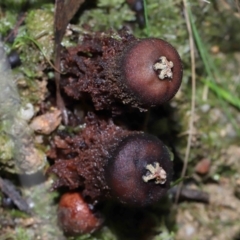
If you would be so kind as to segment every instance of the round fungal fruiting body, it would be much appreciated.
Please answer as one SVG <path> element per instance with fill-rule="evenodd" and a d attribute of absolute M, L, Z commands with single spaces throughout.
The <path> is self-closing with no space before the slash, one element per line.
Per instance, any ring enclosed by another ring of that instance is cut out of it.
<path fill-rule="evenodd" d="M 91 233 L 98 229 L 101 225 L 102 224 L 102 220 L 94 215 L 89 208 L 88 204 L 84 201 L 80 193 L 76 192 L 68 192 L 70 193 L 65 193 L 61 198 L 59 203 L 58 212 L 58 218 L 59 224 L 66 233 L 73 234 L 80 234 Z"/>
<path fill-rule="evenodd" d="M 121 140 L 115 149 L 112 153 L 112 157 L 105 166 L 105 170 L 106 182 L 110 189 L 110 195 L 119 201 L 128 205 L 141 206 L 152 204 L 156 202 L 165 195 L 170 186 L 170 183 L 172 175 L 172 161 L 171 163 L 169 152 L 166 146 L 157 138 L 151 135 L 139 133 L 127 137 Z"/>
<path fill-rule="evenodd" d="M 111 121 L 100 120 L 96 115 L 90 114 L 86 119 L 86 126 L 76 136 L 66 135 L 60 135 L 55 137 L 52 151 L 52 155 L 56 161 L 49 171 L 56 174 L 58 178 L 54 184 L 54 188 L 64 186 L 72 189 L 80 189 L 82 196 L 88 199 L 91 203 L 108 199 L 114 199 L 125 204 L 137 206 L 143 206 L 155 203 L 164 196 L 169 188 L 172 174 L 172 163 L 168 149 L 157 137 L 141 132 L 127 130 L 116 125 Z"/>
<path fill-rule="evenodd" d="M 182 65 L 180 57 L 174 47 L 167 42 L 161 39 L 151 38 L 136 41 L 125 50 L 120 61 L 121 70 L 124 74 L 122 76 L 122 81 L 126 87 L 137 99 L 142 105 L 151 106 L 159 105 L 168 101 L 176 94 L 181 84 L 182 76 Z"/>
<path fill-rule="evenodd" d="M 141 39 L 137 39 L 126 31 L 121 31 L 117 37 L 112 34 L 107 34 L 97 33 L 84 36 L 81 45 L 67 49 L 62 58 L 62 64 L 66 73 L 62 78 L 61 84 L 66 94 L 76 99 L 80 99 L 84 97 L 90 97 L 96 110 L 109 110 L 116 114 L 126 110 L 125 106 L 132 108 L 137 108 L 141 111 L 145 111 L 150 107 L 157 106 L 170 100 L 176 93 L 181 85 L 182 73 L 182 66 L 180 57 L 175 48 L 165 41 L 160 39 L 153 38 Z"/>

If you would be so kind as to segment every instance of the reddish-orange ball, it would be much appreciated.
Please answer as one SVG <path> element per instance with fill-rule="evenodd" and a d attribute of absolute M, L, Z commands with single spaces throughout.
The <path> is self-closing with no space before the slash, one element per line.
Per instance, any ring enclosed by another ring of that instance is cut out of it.
<path fill-rule="evenodd" d="M 59 203 L 58 212 L 58 216 L 59 224 L 66 233 L 73 234 L 78 234 L 91 233 L 98 229 L 101 225 L 102 223 L 102 219 L 97 217 L 93 214 L 88 205 L 84 200 L 80 194 L 81 193 L 75 192 L 71 192 L 69 193 L 65 193 L 61 198 Z"/>

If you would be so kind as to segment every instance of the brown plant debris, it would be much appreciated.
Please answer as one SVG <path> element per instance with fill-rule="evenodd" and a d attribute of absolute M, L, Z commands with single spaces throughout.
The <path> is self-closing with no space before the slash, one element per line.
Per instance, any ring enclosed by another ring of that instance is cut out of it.
<path fill-rule="evenodd" d="M 27 213 L 30 213 L 30 209 L 28 204 L 25 199 L 21 196 L 19 192 L 16 188 L 9 180 L 0 178 L 0 188 L 3 193 L 12 200 L 14 204 L 18 207 L 18 209 Z"/>

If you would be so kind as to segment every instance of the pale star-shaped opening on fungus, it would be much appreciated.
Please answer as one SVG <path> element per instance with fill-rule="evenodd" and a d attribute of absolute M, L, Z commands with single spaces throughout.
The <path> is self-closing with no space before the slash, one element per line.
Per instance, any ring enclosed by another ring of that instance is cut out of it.
<path fill-rule="evenodd" d="M 172 61 L 168 61 L 166 57 L 164 56 L 163 56 L 159 58 L 157 62 L 153 65 L 153 69 L 156 71 L 158 71 L 158 75 L 159 79 L 164 80 L 162 79 L 168 78 L 172 78 L 173 76 L 172 70 L 170 69 L 172 69 L 174 65 Z"/>
<path fill-rule="evenodd" d="M 158 162 L 154 162 L 153 164 L 149 164 L 145 167 L 148 171 L 147 172 L 144 176 L 142 176 L 143 181 L 146 182 L 150 181 L 155 179 L 155 184 L 163 184 L 165 183 L 167 179 L 167 175 L 165 170 L 161 167 L 160 166 Z"/>

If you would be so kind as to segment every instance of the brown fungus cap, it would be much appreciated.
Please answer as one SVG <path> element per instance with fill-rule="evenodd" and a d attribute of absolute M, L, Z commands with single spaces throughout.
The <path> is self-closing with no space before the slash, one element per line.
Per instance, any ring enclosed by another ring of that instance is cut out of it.
<path fill-rule="evenodd" d="M 112 153 L 112 157 L 109 160 L 105 168 L 105 175 L 107 184 L 110 188 L 111 195 L 119 201 L 126 204 L 136 206 L 143 206 L 155 203 L 162 197 L 164 196 L 169 188 L 172 174 L 172 164 L 167 147 L 157 138 L 151 135 L 141 133 L 137 133 L 123 139 L 118 145 Z"/>
<path fill-rule="evenodd" d="M 175 95 L 181 85 L 182 75 L 182 65 L 180 57 L 174 47 L 167 42 L 161 39 L 151 38 L 135 41 L 133 44 L 126 48 L 122 56 L 120 65 L 123 73 L 122 80 L 126 88 L 129 89 L 132 94 L 137 97 L 138 101 L 147 106 L 152 106 L 159 105 L 168 101 Z"/>

